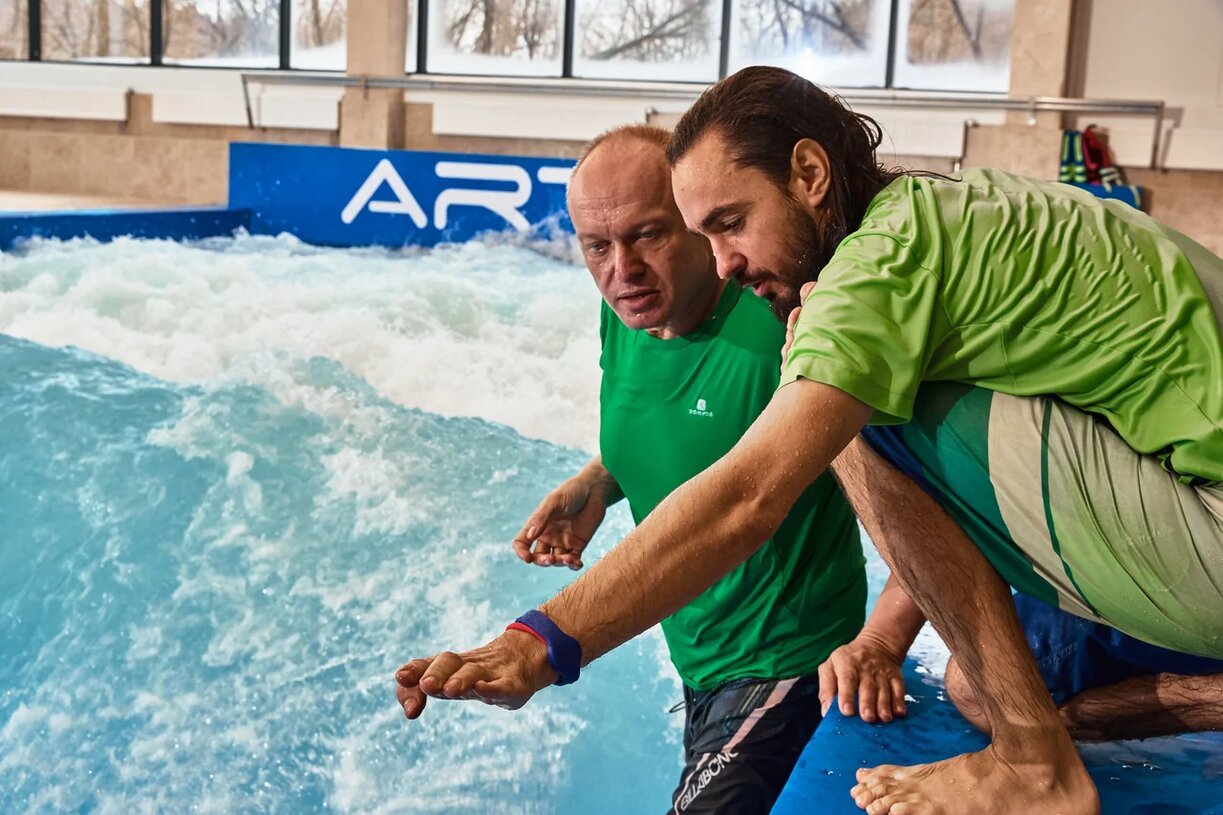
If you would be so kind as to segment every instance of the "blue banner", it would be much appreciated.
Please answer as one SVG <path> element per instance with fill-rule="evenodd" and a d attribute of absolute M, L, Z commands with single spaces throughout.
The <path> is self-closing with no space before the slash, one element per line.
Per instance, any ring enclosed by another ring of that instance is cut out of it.
<path fill-rule="evenodd" d="M 236 143 L 230 145 L 229 207 L 253 211 L 251 231 L 261 234 L 291 233 L 309 243 L 336 246 L 382 245 L 395 247 L 465 241 L 487 232 L 511 231 L 547 235 L 572 230 L 565 208 L 566 184 L 575 162 L 568 160 L 407 151 L 393 151 L 270 144 Z"/>
<path fill-rule="evenodd" d="M 211 208 L 183 208 L 171 210 L 84 210 L 60 212 L 5 213 L 0 216 L 0 251 L 9 251 L 22 240 L 39 237 L 65 240 L 80 237 L 86 237 L 105 242 L 121 236 L 178 240 L 189 240 L 230 235 L 240 228 L 251 228 L 251 214 L 248 210 Z"/>

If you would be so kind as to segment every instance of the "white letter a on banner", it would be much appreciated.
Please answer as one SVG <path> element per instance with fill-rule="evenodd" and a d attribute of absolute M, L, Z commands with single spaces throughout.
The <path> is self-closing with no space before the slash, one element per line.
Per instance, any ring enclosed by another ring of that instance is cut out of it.
<path fill-rule="evenodd" d="M 350 225 L 366 206 L 372 212 L 391 214 L 407 214 L 418 228 L 425 228 L 428 222 L 426 214 L 390 161 L 384 157 L 377 165 L 342 211 L 341 216 L 343 223 Z M 380 200 L 370 200 L 383 184 L 387 183 L 397 200 L 392 201 Z"/>

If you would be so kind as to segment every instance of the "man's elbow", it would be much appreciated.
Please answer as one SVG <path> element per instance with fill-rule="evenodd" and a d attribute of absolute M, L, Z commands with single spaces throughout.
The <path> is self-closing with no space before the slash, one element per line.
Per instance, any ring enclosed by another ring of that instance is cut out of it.
<path fill-rule="evenodd" d="M 732 502 L 730 513 L 738 533 L 737 537 L 752 546 L 753 551 L 774 535 L 796 501 L 798 496 L 791 496 L 788 490 L 780 489 L 763 481 L 745 481 Z"/>

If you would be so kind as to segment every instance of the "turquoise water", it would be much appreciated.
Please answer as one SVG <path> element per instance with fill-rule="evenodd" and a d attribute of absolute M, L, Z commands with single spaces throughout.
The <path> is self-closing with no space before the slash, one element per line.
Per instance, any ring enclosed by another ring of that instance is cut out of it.
<path fill-rule="evenodd" d="M 394 701 L 392 673 L 404 660 L 445 647 L 476 646 L 573 578 L 570 573 L 527 568 L 512 557 L 508 543 L 540 496 L 585 461 L 598 360 L 578 369 L 570 360 L 597 349 L 595 290 L 576 268 L 522 248 L 473 245 L 418 255 L 322 252 L 286 240 L 243 239 L 191 246 L 154 242 L 40 244 L 0 258 L 0 713 L 0 812 L 552 813 L 640 811 L 643 802 L 665 802 L 679 764 L 678 718 L 665 713 L 679 693 L 654 632 L 597 663 L 574 688 L 549 690 L 517 714 L 470 704 L 435 704 L 416 724 L 404 721 Z M 628 529 L 627 513 L 615 512 L 595 546 L 603 550 Z"/>

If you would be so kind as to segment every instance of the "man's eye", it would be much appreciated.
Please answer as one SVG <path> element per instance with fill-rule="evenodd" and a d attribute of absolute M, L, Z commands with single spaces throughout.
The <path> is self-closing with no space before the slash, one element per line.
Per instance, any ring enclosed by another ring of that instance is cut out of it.
<path fill-rule="evenodd" d="M 644 240 L 652 240 L 660 236 L 659 230 L 645 230 L 639 233 L 639 239 Z"/>
<path fill-rule="evenodd" d="M 607 245 L 604 243 L 598 243 L 594 244 L 588 245 L 586 251 L 591 254 L 602 254 L 606 251 Z"/>
<path fill-rule="evenodd" d="M 722 232 L 725 233 L 736 232 L 742 227 L 743 219 L 739 217 L 736 217 L 722 222 Z"/>

